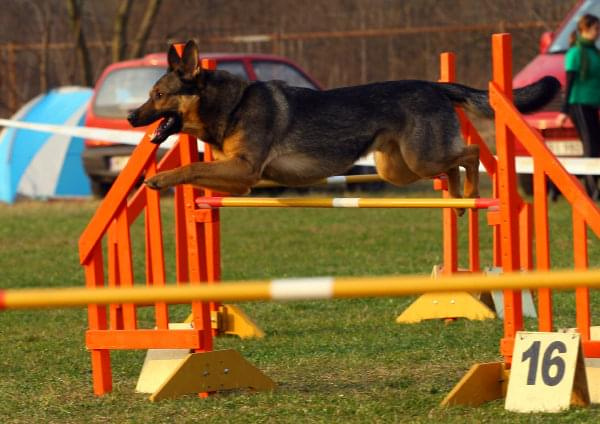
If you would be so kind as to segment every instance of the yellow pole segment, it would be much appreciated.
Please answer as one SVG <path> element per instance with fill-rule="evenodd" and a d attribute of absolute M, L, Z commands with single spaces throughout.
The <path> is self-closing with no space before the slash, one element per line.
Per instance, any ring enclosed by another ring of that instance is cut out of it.
<path fill-rule="evenodd" d="M 241 198 L 229 197 L 220 199 L 220 202 L 223 207 L 301 207 L 324 208 L 338 207 L 359 208 L 439 208 L 443 207 L 454 208 L 476 208 L 476 199 L 450 199 L 424 198 L 406 199 L 384 198 L 271 198 L 259 198 L 245 197 Z"/>
<path fill-rule="evenodd" d="M 438 208 L 442 207 L 455 208 L 476 208 L 475 199 L 465 198 L 467 199 L 430 199 L 426 198 L 404 199 L 393 199 L 359 198 L 359 208 L 378 208 L 382 207 L 395 208 Z"/>
<path fill-rule="evenodd" d="M 560 271 L 504 274 L 498 277 L 488 277 L 481 275 L 461 275 L 445 277 L 441 279 L 432 279 L 428 276 L 353 277 L 332 279 L 314 278 L 268 281 L 232 282 L 216 285 L 156 287 L 108 288 L 91 289 L 83 288 L 6 290 L 0 293 L 0 309 L 48 308 L 84 306 L 91 304 L 129 303 L 151 303 L 156 302 L 177 303 L 193 301 L 223 301 L 288 300 L 313 298 L 323 298 L 324 286 L 330 284 L 330 297 L 336 298 L 401 296 L 432 292 L 469 291 L 483 291 L 507 289 L 574 289 L 578 287 L 600 288 L 600 269 L 591 271 Z M 315 295 L 311 295 L 311 290 L 314 286 Z"/>
<path fill-rule="evenodd" d="M 4 306 L 8 309 L 40 308 L 73 307 L 95 304 L 127 303 L 138 304 L 145 304 L 157 302 L 174 303 L 190 302 L 193 300 L 204 301 L 223 299 L 254 300 L 270 299 L 270 281 L 263 282 L 250 282 L 246 284 L 223 284 L 215 285 L 207 284 L 199 286 L 192 285 L 182 286 L 152 287 L 114 288 L 100 288 L 96 289 L 80 288 L 36 289 L 8 290 L 4 292 Z"/>

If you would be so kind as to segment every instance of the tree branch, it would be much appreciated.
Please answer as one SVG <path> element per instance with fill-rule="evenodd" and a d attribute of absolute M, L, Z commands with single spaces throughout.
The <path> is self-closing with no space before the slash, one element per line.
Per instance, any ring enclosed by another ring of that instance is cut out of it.
<path fill-rule="evenodd" d="M 142 55 L 148 38 L 161 4 L 162 0 L 148 0 L 148 4 L 140 26 L 137 33 L 129 55 L 130 58 L 135 58 Z"/>
<path fill-rule="evenodd" d="M 124 59 L 126 42 L 125 41 L 127 33 L 127 26 L 130 14 L 132 0 L 122 0 L 118 8 L 114 23 L 112 45 L 112 61 L 116 62 Z"/>
<path fill-rule="evenodd" d="M 82 67 L 84 83 L 89 86 L 93 86 L 93 77 L 90 57 L 82 28 L 81 13 L 83 0 L 66 0 L 66 4 L 75 41 L 75 47 Z"/>

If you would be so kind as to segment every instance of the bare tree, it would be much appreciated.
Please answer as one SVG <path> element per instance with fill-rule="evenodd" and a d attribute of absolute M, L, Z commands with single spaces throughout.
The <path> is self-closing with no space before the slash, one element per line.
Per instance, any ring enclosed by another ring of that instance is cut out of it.
<path fill-rule="evenodd" d="M 230 0 L 226 2 L 211 0 L 113 0 L 97 1 L 75 0 L 0 0 L 3 12 L 0 16 L 0 114 L 13 112 L 30 96 L 50 87 L 66 84 L 90 84 L 110 61 L 142 56 L 149 49 L 162 49 L 166 41 L 195 38 L 201 41 L 203 51 L 239 51 L 283 54 L 297 62 L 328 88 L 381 80 L 407 78 L 438 79 L 438 53 L 451 50 L 457 53 L 457 77 L 460 81 L 484 88 L 490 75 L 489 34 L 505 29 L 513 34 L 513 58 L 515 71 L 527 63 L 537 52 L 541 32 L 555 27 L 578 0 L 506 0 L 502 2 L 491 0 L 455 0 L 451 2 L 432 0 L 314 0 L 310 6 L 296 0 Z"/>
<path fill-rule="evenodd" d="M 142 19 L 142 21 L 129 54 L 129 58 L 135 58 L 141 56 L 143 53 L 151 30 L 156 18 L 156 16 L 160 8 L 162 0 L 148 0 L 146 11 Z"/>
<path fill-rule="evenodd" d="M 40 4 L 34 1 L 29 1 L 28 3 L 32 9 L 39 25 L 40 41 L 41 46 L 38 51 L 39 59 L 39 90 L 42 92 L 47 92 L 49 85 L 48 81 L 49 77 L 48 73 L 49 55 L 50 33 L 52 21 L 52 17 L 48 3 L 44 3 Z"/>
<path fill-rule="evenodd" d="M 127 29 L 131 8 L 132 0 L 122 0 L 119 6 L 115 17 L 113 30 L 112 49 L 112 61 L 115 62 L 122 60 L 125 56 Z"/>
<path fill-rule="evenodd" d="M 75 41 L 75 46 L 83 73 L 84 83 L 90 87 L 93 83 L 93 76 L 90 56 L 82 26 L 82 10 L 83 0 L 66 0 L 67 9 L 73 34 Z"/>

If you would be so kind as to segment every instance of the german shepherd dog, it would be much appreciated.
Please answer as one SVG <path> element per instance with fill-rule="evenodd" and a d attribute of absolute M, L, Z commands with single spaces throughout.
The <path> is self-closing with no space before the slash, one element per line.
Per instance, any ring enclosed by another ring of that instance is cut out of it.
<path fill-rule="evenodd" d="M 245 195 L 262 177 L 289 186 L 308 185 L 327 177 L 344 173 L 362 156 L 373 151 L 378 175 L 386 181 L 399 186 L 441 174 L 447 174 L 451 197 L 461 197 L 459 166 L 466 168 L 464 191 L 466 197 L 478 197 L 479 148 L 475 145 L 465 146 L 460 134 L 459 122 L 454 109 L 455 105 L 489 118 L 493 117 L 487 92 L 456 84 L 412 80 L 383 82 L 321 91 L 290 86 L 280 81 L 248 82 L 227 72 L 202 70 L 198 65 L 199 52 L 196 43 L 188 41 L 180 58 L 172 45 L 168 52 L 168 71 L 154 85 L 146 102 L 127 116 L 134 127 L 147 125 L 162 118 L 151 142 L 162 143 L 169 135 L 182 131 L 197 137 L 213 147 L 215 162 L 198 162 L 160 173 L 144 182 L 154 190 L 187 183 L 221 192 Z M 529 112 L 540 108 L 550 101 L 561 87 L 554 77 L 545 77 L 533 84 L 514 91 L 514 101 L 520 112 Z"/>

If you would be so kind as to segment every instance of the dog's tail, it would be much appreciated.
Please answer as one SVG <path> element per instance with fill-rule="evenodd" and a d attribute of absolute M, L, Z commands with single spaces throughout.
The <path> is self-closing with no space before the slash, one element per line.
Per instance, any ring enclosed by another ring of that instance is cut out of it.
<path fill-rule="evenodd" d="M 561 86 L 559 81 L 555 77 L 549 76 L 545 76 L 536 82 L 513 91 L 514 103 L 518 110 L 523 113 L 533 112 L 541 108 L 550 102 L 558 92 Z M 459 84 L 449 83 L 440 83 L 439 85 L 450 99 L 467 110 L 481 116 L 489 118 L 493 118 L 494 112 L 489 103 L 489 95 L 488 91 L 474 89 L 470 87 Z"/>

